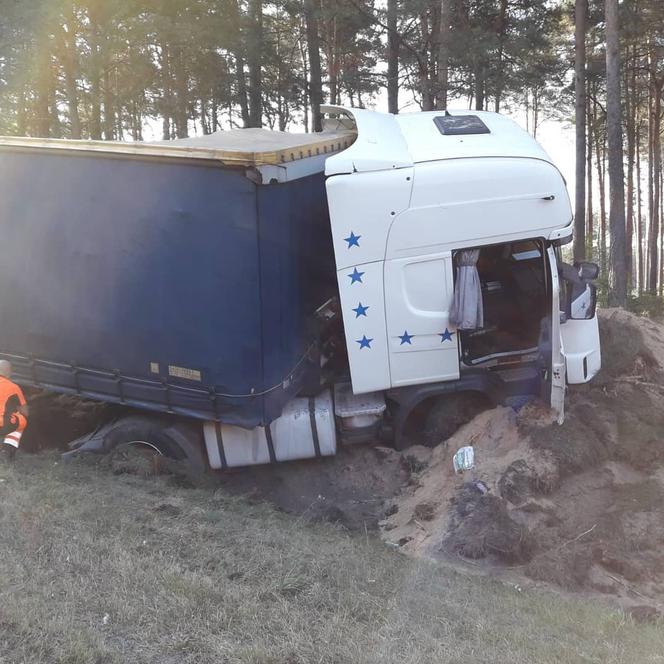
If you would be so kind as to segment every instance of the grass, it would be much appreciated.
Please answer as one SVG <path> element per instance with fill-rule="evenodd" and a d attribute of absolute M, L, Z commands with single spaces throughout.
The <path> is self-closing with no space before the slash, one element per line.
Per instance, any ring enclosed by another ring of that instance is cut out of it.
<path fill-rule="evenodd" d="M 331 525 L 307 523 L 263 506 L 227 496 L 222 489 L 188 489 L 176 486 L 170 478 L 141 479 L 132 475 L 114 476 L 105 469 L 81 462 L 63 466 L 53 454 L 20 457 L 15 467 L 0 467 L 0 663 L 108 664 L 117 662 L 266 664 L 503 662 L 507 663 L 664 662 L 664 631 L 660 626 L 636 624 L 616 610 L 537 591 L 521 591 L 485 578 L 470 578 L 424 562 L 414 561 L 388 549 L 372 536 L 352 535 Z"/>

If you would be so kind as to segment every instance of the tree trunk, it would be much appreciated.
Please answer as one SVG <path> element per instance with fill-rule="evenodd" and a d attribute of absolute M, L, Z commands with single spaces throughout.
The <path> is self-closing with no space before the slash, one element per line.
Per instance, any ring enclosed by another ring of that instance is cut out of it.
<path fill-rule="evenodd" d="M 618 0 L 605 0 L 606 38 L 607 122 L 610 200 L 609 222 L 611 243 L 610 250 L 610 278 L 611 290 L 609 294 L 609 303 L 625 308 L 627 301 L 627 284 L 624 177 L 621 94 Z"/>
<path fill-rule="evenodd" d="M 48 81 L 48 104 L 50 120 L 50 128 L 51 136 L 58 138 L 62 138 L 63 136 L 58 106 L 57 91 L 57 78 L 55 73 L 52 69 L 49 71 L 50 75 Z"/>
<path fill-rule="evenodd" d="M 659 289 L 658 293 L 659 297 L 662 297 L 664 289 L 664 223 L 661 222 L 664 218 L 664 197 L 662 193 L 664 189 L 664 174 L 660 167 L 659 194 L 659 200 L 660 204 L 659 209 L 660 229 L 659 248 L 659 264 L 660 268 L 659 281 Z"/>
<path fill-rule="evenodd" d="M 250 0 L 248 4 L 248 23 L 247 40 L 248 44 L 247 57 L 247 62 L 249 73 L 249 127 L 261 128 L 262 124 L 262 75 L 261 70 L 263 47 L 262 38 L 263 40 L 262 0 Z"/>
<path fill-rule="evenodd" d="M 592 140 L 592 123 L 590 99 L 590 83 L 588 82 L 586 98 L 586 110 L 587 144 L 586 148 L 587 158 L 587 184 L 586 188 L 587 194 L 587 207 L 586 211 L 587 217 L 586 245 L 587 249 L 587 253 L 591 258 L 595 256 L 594 249 L 594 221 L 593 198 Z"/>
<path fill-rule="evenodd" d="M 601 268 L 606 269 L 606 195 L 605 178 L 604 137 L 602 136 L 598 126 L 599 122 L 597 116 L 597 105 L 596 100 L 593 100 L 593 111 L 594 121 L 593 125 L 595 142 L 596 160 L 596 165 L 599 191 L 600 223 L 598 234 L 598 249 Z"/>
<path fill-rule="evenodd" d="M 480 111 L 484 110 L 485 100 L 485 70 L 483 61 L 476 64 L 474 75 L 475 101 L 475 108 Z"/>
<path fill-rule="evenodd" d="M 648 237 L 648 253 L 649 259 L 648 290 L 651 294 L 656 294 L 658 285 L 659 261 L 658 243 L 660 228 L 660 206 L 661 190 L 660 186 L 662 166 L 661 143 L 661 105 L 662 85 L 656 76 L 657 62 L 655 47 L 650 43 L 648 56 L 650 73 L 649 80 L 649 174 L 649 207 L 650 219 Z"/>
<path fill-rule="evenodd" d="M 662 167 L 661 144 L 661 89 L 657 85 L 653 94 L 652 127 L 652 181 L 651 189 L 652 193 L 651 218 L 649 233 L 649 270 L 648 289 L 652 294 L 656 294 L 658 285 L 659 263 L 658 246 L 660 219 L 660 205 L 661 191 L 660 186 Z"/>
<path fill-rule="evenodd" d="M 450 27 L 450 0 L 440 0 L 440 17 L 439 44 L 437 60 L 437 83 L 436 110 L 443 110 L 447 108 L 447 104 L 449 81 L 449 49 Z"/>
<path fill-rule="evenodd" d="M 330 103 L 335 105 L 338 104 L 339 86 L 339 64 L 340 60 L 339 47 L 337 39 L 337 17 L 335 14 L 328 23 L 327 28 L 327 66 L 329 85 L 329 93 Z"/>
<path fill-rule="evenodd" d="M 105 140 L 113 140 L 115 137 L 115 121 L 114 98 L 111 82 L 110 72 L 108 68 L 105 68 L 103 78 L 104 83 L 103 88 L 104 109 L 103 124 Z M 165 136 L 165 138 L 170 138 L 170 136 Z"/>
<path fill-rule="evenodd" d="M 237 0 L 233 0 L 229 5 L 229 21 L 234 27 L 236 31 L 232 52 L 235 67 L 237 87 L 237 95 L 243 125 L 245 128 L 249 126 L 249 107 L 247 85 L 245 74 L 245 61 L 244 52 L 245 44 L 243 25 L 243 17 Z M 230 116 L 232 124 L 232 117 Z"/>
<path fill-rule="evenodd" d="M 114 98 L 110 78 L 110 52 L 108 31 L 105 31 L 100 41 L 100 46 L 101 50 L 100 54 L 101 70 L 102 92 L 103 111 L 102 120 L 102 128 L 105 140 L 112 140 L 114 137 Z"/>
<path fill-rule="evenodd" d="M 398 114 L 399 75 L 399 46 L 398 23 L 398 0 L 387 0 L 387 81 L 388 113 Z"/>
<path fill-rule="evenodd" d="M 600 232 L 601 236 L 600 243 L 603 265 L 603 271 L 607 271 L 610 269 L 608 252 L 607 231 L 608 226 L 607 219 L 607 210 L 606 206 L 607 196 L 607 189 L 606 185 L 607 175 L 607 156 L 606 135 L 603 134 L 601 140 L 601 164 L 600 168 L 601 176 L 601 195 L 602 203 L 600 207 L 600 217 L 601 215 Z"/>
<path fill-rule="evenodd" d="M 310 72 L 309 83 L 309 92 L 311 104 L 312 116 L 312 131 L 317 132 L 322 131 L 322 121 L 321 106 L 323 102 L 322 79 L 320 52 L 320 39 L 318 27 L 317 10 L 315 0 L 304 0 L 304 8 Z"/>
<path fill-rule="evenodd" d="M 17 97 L 17 106 L 16 117 L 17 135 L 22 136 L 26 136 L 27 127 L 26 104 L 26 85 L 23 81 L 20 85 Z"/>
<path fill-rule="evenodd" d="M 309 101 L 309 93 L 308 86 L 306 83 L 303 87 L 303 97 L 302 101 L 303 109 L 303 121 L 305 132 L 310 132 L 309 115 L 309 110 L 310 106 Z M 308 83 L 309 76 L 307 49 L 301 37 L 298 42 L 302 64 L 304 81 Z"/>
<path fill-rule="evenodd" d="M 216 132 L 219 128 L 219 119 L 218 115 L 219 113 L 218 102 L 215 94 L 212 99 L 211 106 L 211 119 L 212 133 Z"/>
<path fill-rule="evenodd" d="M 644 281 L 645 271 L 643 247 L 645 230 L 643 221 L 642 204 L 641 164 L 640 149 L 641 151 L 641 127 L 640 122 L 637 126 L 636 139 L 636 151 L 635 149 L 636 162 L 635 166 L 636 170 L 636 185 L 637 207 L 637 264 L 638 286 L 638 293 L 644 292 Z"/>
<path fill-rule="evenodd" d="M 73 139 L 81 139 L 81 127 L 78 106 L 78 91 L 77 84 L 78 74 L 76 45 L 75 41 L 76 37 L 73 26 L 74 20 L 73 16 L 69 16 L 64 28 L 59 26 L 58 33 L 59 49 L 61 53 L 61 59 L 64 75 L 65 87 L 70 126 L 70 137 Z"/>
<path fill-rule="evenodd" d="M 434 98 L 433 91 L 431 88 L 431 81 L 428 75 L 428 70 L 426 67 L 422 67 L 420 71 L 420 90 L 422 98 L 421 106 L 423 111 L 426 112 L 434 110 Z"/>
<path fill-rule="evenodd" d="M 282 48 L 281 33 L 275 34 L 275 42 L 277 61 L 276 65 L 277 73 L 277 85 L 276 96 L 278 127 L 280 131 L 285 131 L 287 126 L 287 112 L 288 102 L 285 96 L 287 92 L 284 88 L 284 70 Z"/>
<path fill-rule="evenodd" d="M 422 100 L 421 105 L 423 111 L 429 111 L 434 110 L 434 97 L 433 82 L 431 77 L 429 57 L 429 49 L 431 37 L 431 33 L 429 27 L 429 18 L 426 11 L 421 11 L 419 17 L 419 24 L 421 35 L 422 51 L 418 60 L 420 92 Z"/>
<path fill-rule="evenodd" d="M 645 244 L 645 274 L 644 278 L 646 290 L 650 291 L 650 236 L 653 219 L 653 198 L 654 194 L 653 175 L 654 162 L 653 155 L 653 127 L 654 123 L 652 74 L 651 73 L 648 95 L 648 117 L 647 138 L 648 146 L 647 169 L 647 218 Z"/>
<path fill-rule="evenodd" d="M 575 115 L 576 135 L 575 190 L 575 214 L 573 248 L 574 261 L 585 261 L 586 246 L 585 229 L 586 168 L 586 77 L 585 73 L 586 61 L 586 48 L 585 44 L 587 0 L 576 0 L 575 7 Z"/>
<path fill-rule="evenodd" d="M 205 98 L 200 98 L 200 115 L 201 127 L 203 135 L 209 135 L 211 132 L 208 115 L 208 106 L 207 102 Z"/>
<path fill-rule="evenodd" d="M 40 137 L 49 137 L 51 134 L 51 118 L 49 102 L 52 71 L 51 70 L 51 59 L 47 41 L 45 41 L 41 48 L 39 53 L 36 89 L 36 107 L 35 111 L 36 119 L 36 135 Z"/>
<path fill-rule="evenodd" d="M 238 99 L 243 125 L 244 127 L 248 127 L 250 122 L 249 117 L 249 108 L 247 88 L 244 67 L 244 60 L 240 46 L 236 51 L 234 56 L 236 71 L 236 77 L 238 88 Z"/>
<path fill-rule="evenodd" d="M 496 113 L 500 112 L 501 102 L 505 80 L 504 69 L 504 54 L 507 22 L 508 0 L 500 0 L 500 4 L 499 15 L 497 25 L 497 38 L 499 46 L 498 48 L 497 65 L 498 70 L 495 76 L 495 102 L 494 109 Z"/>
<path fill-rule="evenodd" d="M 184 59 L 183 46 L 178 37 L 174 40 L 175 42 L 171 47 L 171 69 L 175 90 L 173 119 L 174 117 L 177 138 L 184 138 L 188 137 L 188 117 L 189 85 L 187 69 Z M 175 17 L 172 17 L 172 34 L 177 34 L 177 26 Z"/>
<path fill-rule="evenodd" d="M 634 218 L 634 174 L 635 152 L 636 105 L 635 94 L 636 80 L 635 69 L 632 65 L 631 75 L 625 77 L 626 84 L 625 89 L 625 103 L 627 138 L 627 187 L 626 210 L 626 248 L 627 286 L 629 290 L 633 290 L 633 254 Z"/>
<path fill-rule="evenodd" d="M 100 40 L 102 18 L 101 15 L 101 4 L 90 3 L 88 10 L 88 17 L 90 24 L 90 99 L 90 123 L 89 127 L 90 137 L 94 140 L 101 140 L 102 136 L 101 119 L 101 38 Z"/>

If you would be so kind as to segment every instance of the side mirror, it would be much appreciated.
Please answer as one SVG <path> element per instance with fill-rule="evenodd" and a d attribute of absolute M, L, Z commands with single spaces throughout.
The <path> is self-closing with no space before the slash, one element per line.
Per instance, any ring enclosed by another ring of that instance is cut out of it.
<path fill-rule="evenodd" d="M 585 284 L 582 286 L 575 286 L 568 289 L 569 297 L 569 301 L 567 310 L 569 313 L 569 318 L 576 320 L 589 320 L 594 318 L 596 313 L 597 299 L 597 288 L 592 284 Z"/>
<path fill-rule="evenodd" d="M 598 265 L 594 263 L 588 262 L 579 262 L 574 264 L 574 266 L 578 271 L 579 276 L 582 280 L 587 281 L 592 281 L 596 279 L 599 275 L 600 270 Z"/>

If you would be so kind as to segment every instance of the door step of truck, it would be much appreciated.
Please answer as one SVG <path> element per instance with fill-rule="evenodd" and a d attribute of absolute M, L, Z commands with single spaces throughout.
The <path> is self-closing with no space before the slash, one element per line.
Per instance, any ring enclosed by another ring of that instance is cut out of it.
<path fill-rule="evenodd" d="M 538 378 L 538 370 L 534 367 L 521 367 L 517 368 L 498 370 L 497 373 L 504 383 L 510 383 L 534 379 Z"/>
<path fill-rule="evenodd" d="M 341 420 L 342 429 L 349 430 L 370 427 L 380 422 L 383 414 L 386 409 L 386 405 L 383 393 L 375 392 L 357 395 L 353 394 L 351 383 L 337 383 L 334 387 L 335 415 Z"/>
<path fill-rule="evenodd" d="M 525 366 L 508 369 L 504 369 L 492 372 L 500 381 L 503 398 L 527 395 L 537 395 L 541 393 L 542 377 L 540 370 L 535 366 Z"/>

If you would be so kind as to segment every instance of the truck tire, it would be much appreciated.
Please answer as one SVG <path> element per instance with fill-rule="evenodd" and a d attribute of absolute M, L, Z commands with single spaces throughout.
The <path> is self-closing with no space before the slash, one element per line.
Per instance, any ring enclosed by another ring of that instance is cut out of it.
<path fill-rule="evenodd" d="M 460 392 L 440 396 L 434 400 L 426 417 L 422 440 L 423 444 L 429 447 L 433 447 L 445 441 L 455 433 L 460 427 L 469 422 L 481 412 L 490 407 L 489 400 L 483 394 L 476 392 Z"/>
<path fill-rule="evenodd" d="M 151 450 L 156 454 L 185 463 L 191 471 L 198 473 L 206 472 L 207 466 L 203 452 L 203 443 L 202 426 L 187 422 L 146 416 L 130 416 L 121 419 L 110 426 L 104 437 L 103 447 L 106 452 L 110 452 L 119 448 L 127 446 L 138 446 Z"/>

